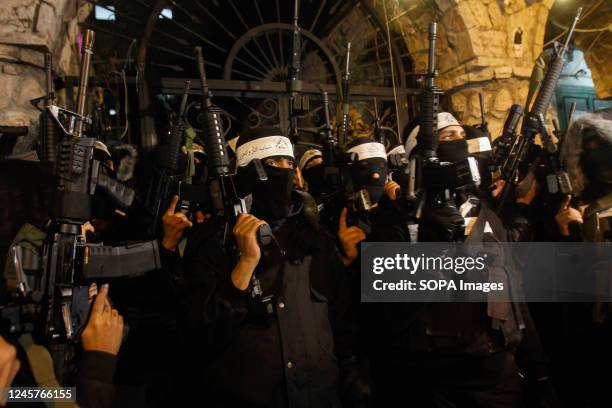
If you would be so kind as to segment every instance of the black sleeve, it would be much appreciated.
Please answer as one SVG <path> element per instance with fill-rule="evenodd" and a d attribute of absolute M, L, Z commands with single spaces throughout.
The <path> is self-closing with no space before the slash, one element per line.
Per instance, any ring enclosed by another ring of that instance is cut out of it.
<path fill-rule="evenodd" d="M 115 389 L 113 383 L 116 361 L 116 356 L 108 353 L 97 351 L 85 351 L 82 356 L 79 367 L 79 371 L 75 381 L 76 387 L 76 398 L 77 402 L 81 408 L 112 408 L 115 395 Z"/>
<path fill-rule="evenodd" d="M 185 276 L 180 297 L 183 326 L 198 344 L 198 348 L 205 348 L 208 352 L 213 353 L 220 348 L 229 343 L 239 334 L 240 325 L 247 312 L 246 303 L 249 292 L 240 290 L 233 285 L 230 277 L 233 266 L 219 243 L 219 237 L 216 233 L 203 240 L 194 239 L 193 244 L 187 248 L 181 263 L 181 267 Z"/>
<path fill-rule="evenodd" d="M 359 335 L 353 301 L 351 300 L 350 285 L 348 271 L 343 268 L 339 252 L 331 239 L 326 249 L 327 253 L 325 258 L 329 260 L 330 271 L 335 279 L 332 283 L 334 287 L 334 293 L 329 302 L 329 315 L 334 337 L 334 347 L 340 370 L 340 391 L 344 407 L 358 407 L 367 406 L 370 399 L 369 373 L 367 361 L 358 341 Z"/>

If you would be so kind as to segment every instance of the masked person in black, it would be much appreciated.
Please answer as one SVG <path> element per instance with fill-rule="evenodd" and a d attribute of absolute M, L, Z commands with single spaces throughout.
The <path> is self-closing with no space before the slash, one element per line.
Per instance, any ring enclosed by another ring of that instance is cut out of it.
<path fill-rule="evenodd" d="M 323 163 L 322 151 L 316 149 L 307 149 L 302 155 L 299 161 L 299 165 L 298 166 L 302 173 L 303 177 L 306 182 L 307 191 L 313 196 L 318 204 L 322 203 L 325 190 L 325 169 Z"/>
<path fill-rule="evenodd" d="M 571 180 L 574 195 L 566 196 L 555 217 L 561 241 L 578 241 L 599 243 L 612 242 L 612 108 L 582 115 L 571 124 L 562 145 L 561 155 Z M 610 347 L 612 343 L 612 309 L 609 303 L 596 302 L 592 303 L 574 303 L 560 305 L 552 319 L 559 322 L 550 328 L 552 340 L 550 345 L 552 357 L 564 361 L 557 367 L 559 393 L 569 406 L 609 406 L 608 385 L 610 381 L 610 375 L 605 374 L 612 363 L 612 353 Z M 609 276 L 609 270 L 606 265 L 603 270 L 583 271 L 584 279 L 595 279 L 594 276 Z M 609 285 L 600 280 L 596 284 L 601 291 L 609 290 Z"/>
<path fill-rule="evenodd" d="M 348 198 L 346 208 L 342 210 L 338 234 L 343 250 L 343 263 L 352 270 L 351 275 L 358 275 L 358 268 L 359 262 L 355 262 L 358 256 L 358 243 L 367 238 L 370 240 L 387 241 L 386 236 L 389 230 L 393 231 L 393 238 L 402 237 L 401 241 L 409 241 L 408 223 L 404 216 L 408 213 L 403 211 L 394 199 L 389 198 L 396 192 L 390 190 L 386 195 L 386 187 L 398 185 L 388 180 L 388 171 L 387 154 L 383 145 L 369 138 L 361 137 L 352 141 L 348 146 L 347 153 L 352 158 L 349 166 L 352 185 L 352 192 Z"/>
<path fill-rule="evenodd" d="M 612 241 L 612 218 L 607 215 L 612 207 L 612 109 L 606 109 L 595 113 L 583 115 L 573 123 L 563 144 L 561 155 L 564 159 L 569 176 L 570 174 L 577 209 L 571 207 L 569 197 L 560 209 L 556 217 L 560 232 L 564 236 L 569 236 L 569 224 L 573 222 L 583 225 L 581 239 L 592 242 Z"/>
<path fill-rule="evenodd" d="M 340 169 L 336 167 L 332 169 L 333 174 L 329 173 L 321 151 L 317 149 L 308 149 L 301 156 L 299 162 L 299 168 L 306 183 L 306 190 L 315 199 L 319 212 L 319 216 L 322 224 L 330 231 L 336 231 L 338 223 L 338 217 L 343 204 L 342 199 L 343 198 L 340 186 Z"/>
<path fill-rule="evenodd" d="M 410 406 L 427 407 L 524 407 L 517 363 L 517 350 L 523 337 L 527 340 L 522 347 L 528 347 L 520 357 L 524 373 L 534 380 L 546 380 L 545 359 L 527 309 L 523 304 L 509 302 L 504 304 L 470 303 L 376 303 L 377 313 L 369 315 L 367 330 L 376 334 L 369 348 L 377 405 L 381 407 L 399 407 Z M 418 224 L 418 241 L 449 242 L 490 242 L 502 248 L 512 237 L 481 196 L 477 166 L 470 157 L 464 130 L 450 113 L 440 113 L 439 118 L 439 143 L 437 154 L 440 161 L 451 163 L 458 168 L 469 169 L 469 177 L 452 176 L 452 180 L 425 180 L 429 197 Z M 518 290 L 521 281 L 505 270 L 509 259 L 502 257 L 489 266 L 489 277 L 499 278 Z M 388 228 L 385 241 L 407 241 L 402 235 Z M 448 186 L 445 195 L 434 189 Z"/>
<path fill-rule="evenodd" d="M 187 374 L 186 387 L 191 388 L 189 407 L 205 398 L 209 407 L 329 407 L 346 406 L 361 406 L 366 403 L 369 389 L 361 379 L 357 350 L 352 346 L 355 337 L 344 274 L 333 238 L 317 225 L 316 212 L 306 206 L 309 200 L 302 198 L 305 193 L 293 190 L 294 161 L 292 143 L 276 128 L 255 128 L 242 133 L 237 144 L 237 186 L 241 196 L 252 195 L 251 214 L 241 214 L 230 237 L 224 236 L 225 220 L 216 217 L 193 228 L 180 266 L 186 279 L 182 286 L 182 315 L 185 346 L 192 364 Z M 260 248 L 256 235 L 260 226 L 267 223 L 275 236 L 273 244 Z M 231 251 L 232 241 L 237 245 L 238 253 Z"/>

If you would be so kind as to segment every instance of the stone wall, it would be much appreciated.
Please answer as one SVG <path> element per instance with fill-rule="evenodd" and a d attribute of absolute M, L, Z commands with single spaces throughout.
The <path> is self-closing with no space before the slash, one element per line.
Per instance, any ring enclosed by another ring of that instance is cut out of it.
<path fill-rule="evenodd" d="M 437 83 L 450 99 L 453 111 L 464 124 L 480 123 L 480 110 L 478 92 L 483 92 L 485 107 L 492 135 L 496 137 L 500 133 L 507 111 L 512 103 L 525 104 L 529 79 L 535 61 L 542 51 L 548 13 L 554 0 L 429 0 L 419 3 L 390 0 L 373 0 L 374 5 L 380 10 L 386 3 L 387 12 L 391 17 L 400 16 L 394 20 L 394 29 L 401 32 L 414 59 L 417 71 L 425 71 L 427 64 L 427 28 L 430 21 L 438 21 L 437 66 L 439 74 Z M 515 37 L 521 43 L 515 46 Z"/>
<path fill-rule="evenodd" d="M 575 32 L 574 39 L 577 47 L 584 52 L 586 62 L 590 70 L 592 75 L 596 93 L 599 99 L 607 99 L 612 98 L 612 71 L 610 68 L 610 62 L 612 59 L 612 46 L 611 42 L 612 34 L 612 2 L 608 1 L 603 1 L 588 17 L 587 27 L 600 30 L 597 32 Z M 584 14 L 589 13 L 586 9 Z"/>
<path fill-rule="evenodd" d="M 46 49 L 52 51 L 54 71 L 59 75 L 78 75 L 78 61 L 77 38 L 79 30 L 78 21 L 83 21 L 90 11 L 90 6 L 81 4 L 75 0 L 1 0 L 0 5 L 0 125 L 19 126 L 29 126 L 31 130 L 29 136 L 19 141 L 15 149 L 16 154 L 30 149 L 33 140 L 37 137 L 39 112 L 30 104 L 30 100 L 44 95 L 45 91 L 44 55 L 42 51 Z"/>

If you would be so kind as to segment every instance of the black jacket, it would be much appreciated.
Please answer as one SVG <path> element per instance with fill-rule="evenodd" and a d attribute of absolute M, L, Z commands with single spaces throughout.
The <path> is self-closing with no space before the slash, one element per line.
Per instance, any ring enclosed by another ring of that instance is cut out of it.
<path fill-rule="evenodd" d="M 78 374 L 76 377 L 76 398 L 77 402 L 81 408 L 112 408 L 115 396 L 115 388 L 113 384 L 113 377 L 115 370 L 116 356 L 108 353 L 97 351 L 85 351 L 81 357 Z"/>
<path fill-rule="evenodd" d="M 229 256 L 222 247 L 221 226 L 217 220 L 201 225 L 190 237 L 181 268 L 184 274 L 182 313 L 183 338 L 193 364 L 188 376 L 199 395 L 193 395 L 194 401 L 201 400 L 203 392 L 215 407 L 339 407 L 340 397 L 351 407 L 365 401 L 369 391 L 361 380 L 360 366 L 354 342 L 354 326 L 348 298 L 348 288 L 333 237 L 314 226 L 301 212 L 272 227 L 279 244 L 262 249 L 262 258 L 255 273 L 259 277 L 265 297 L 271 295 L 272 314 L 266 313 L 261 301 L 253 299 L 249 291 L 239 291 L 229 279 L 233 266 Z"/>

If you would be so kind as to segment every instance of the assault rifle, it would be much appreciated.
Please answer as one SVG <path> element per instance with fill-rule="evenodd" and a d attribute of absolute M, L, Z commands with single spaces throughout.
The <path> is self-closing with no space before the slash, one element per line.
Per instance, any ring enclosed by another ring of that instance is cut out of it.
<path fill-rule="evenodd" d="M 224 218 L 223 246 L 227 249 L 236 262 L 239 256 L 239 251 L 232 232 L 239 215 L 248 212 L 245 200 L 238 195 L 230 165 L 219 109 L 212 105 L 212 95 L 209 89 L 205 69 L 205 63 L 201 47 L 194 47 L 203 99 L 202 105 L 203 123 L 203 139 L 207 155 L 207 162 L 209 177 L 209 184 L 210 198 L 214 215 Z M 271 295 L 264 295 L 258 278 L 253 274 L 251 280 L 251 293 L 253 298 L 259 301 L 266 313 L 272 313 L 274 309 Z M 268 224 L 263 224 L 258 230 L 257 238 L 260 246 L 268 245 L 275 239 Z M 256 166 L 262 180 L 268 179 L 262 165 L 258 160 Z"/>
<path fill-rule="evenodd" d="M 351 76 L 350 67 L 350 55 L 351 43 L 348 41 L 346 54 L 344 72 L 342 78 L 342 96 L 341 117 L 340 126 L 338 130 L 338 136 L 341 146 L 346 147 L 348 142 L 348 138 L 350 115 L 350 74 Z"/>
<path fill-rule="evenodd" d="M 55 163 L 57 158 L 57 142 L 56 127 L 54 122 L 46 109 L 41 115 L 41 121 L 40 125 L 41 133 L 41 139 L 43 146 L 42 152 L 43 154 L 43 160 L 46 160 L 52 163 Z M 53 86 L 52 67 L 52 58 L 51 53 L 45 53 L 46 92 L 47 90 L 44 101 L 46 108 L 55 104 L 55 91 Z"/>
<path fill-rule="evenodd" d="M 416 218 L 420 217 L 419 211 L 424 203 L 424 174 L 427 168 L 439 167 L 439 161 L 436 155 L 438 143 L 437 126 L 439 107 L 439 98 L 441 92 L 434 82 L 436 76 L 435 61 L 435 46 L 437 34 L 437 23 L 429 23 L 429 41 L 428 70 L 426 74 L 426 86 L 421 95 L 421 121 L 419 131 L 417 137 L 417 154 L 413 155 L 410 160 L 409 179 L 407 197 L 410 200 L 420 202 L 414 207 L 417 209 Z"/>
<path fill-rule="evenodd" d="M 302 92 L 302 82 L 299 78 L 299 74 L 301 69 L 301 49 L 302 45 L 300 29 L 298 21 L 299 13 L 299 0 L 295 0 L 294 5 L 294 13 L 292 25 L 293 29 L 292 34 L 292 53 L 288 73 L 288 85 L 290 97 L 289 110 L 289 115 L 290 125 L 288 134 L 291 142 L 295 144 L 299 141 L 298 122 L 298 117 L 309 111 L 309 101 L 308 96 L 299 94 Z"/>
<path fill-rule="evenodd" d="M 83 224 L 91 218 L 92 197 L 99 187 L 121 208 L 129 208 L 134 198 L 134 192 L 111 178 L 99 161 L 94 159 L 95 139 L 82 135 L 89 121 L 85 114 L 87 86 L 94 39 L 94 31 L 87 30 L 84 35 L 76 113 L 51 105 L 47 109 L 65 133 L 59 145 L 56 167 L 58 179 L 57 200 L 42 252 L 42 273 L 38 277 L 36 285 L 29 285 L 23 272 L 17 273 L 18 289 L 11 297 L 10 302 L 2 307 L 2 316 L 11 321 L 10 327 L 15 331 L 32 329 L 47 346 L 53 359 L 57 378 L 62 382 L 72 363 L 75 349 L 74 344 L 79 341 L 81 332 L 88 318 L 90 306 L 88 299 L 88 281 L 92 279 L 139 275 L 160 266 L 156 241 L 113 247 L 85 243 L 81 229 Z M 22 262 L 16 250 L 14 262 Z M 35 320 L 31 325 L 26 322 Z"/>
<path fill-rule="evenodd" d="M 169 205 L 173 196 L 179 193 L 182 176 L 178 172 L 178 162 L 181 152 L 181 148 L 185 126 L 184 116 L 190 87 L 190 81 L 186 81 L 185 84 L 178 115 L 176 116 L 175 121 L 170 134 L 166 159 L 163 167 L 150 184 L 145 201 L 145 206 L 153 217 L 153 221 L 151 227 L 151 235 L 155 236 L 160 223 L 161 215 Z"/>
<path fill-rule="evenodd" d="M 545 128 L 543 119 L 550 104 L 564 64 L 564 56 L 582 11 L 580 6 L 569 29 L 565 43 L 557 50 L 550 60 L 548 69 L 543 79 L 532 107 L 525 116 L 521 129 L 520 136 L 516 137 L 509 156 L 502 169 L 502 177 L 507 183 L 498 205 L 497 212 L 501 212 L 511 189 L 508 185 L 517 185 L 520 165 L 524 163 L 535 142 L 536 135 L 541 134 L 545 139 L 549 135 Z M 553 166 L 550 170 L 546 180 L 548 192 L 553 194 L 558 192 L 571 191 L 571 184 L 566 173 Z M 545 141 L 548 145 L 547 149 L 549 154 L 556 154 L 556 145 Z"/>
<path fill-rule="evenodd" d="M 517 104 L 513 104 L 509 111 L 502 130 L 502 133 L 494 142 L 495 147 L 493 155 L 492 164 L 494 171 L 502 171 L 502 169 L 508 169 L 510 168 L 504 163 L 509 160 L 512 155 L 517 153 L 512 151 L 513 147 L 517 145 L 517 130 L 519 122 L 523 114 L 523 108 Z M 512 176 L 508 174 L 501 174 L 501 179 L 507 179 Z"/>

